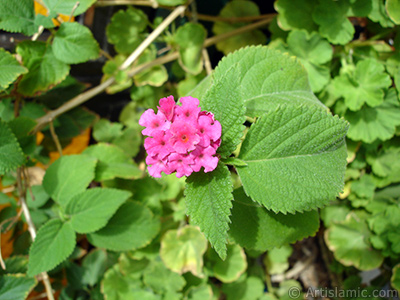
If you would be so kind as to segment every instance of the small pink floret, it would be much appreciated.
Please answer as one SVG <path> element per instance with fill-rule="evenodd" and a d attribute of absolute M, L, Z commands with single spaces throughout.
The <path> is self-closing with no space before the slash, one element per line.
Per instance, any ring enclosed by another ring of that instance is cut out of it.
<path fill-rule="evenodd" d="M 142 115 L 139 121 L 140 125 L 146 127 L 141 133 L 149 137 L 145 139 L 144 147 L 148 154 L 146 161 L 150 175 L 157 178 L 161 178 L 161 173 L 169 174 L 176 172 L 176 177 L 190 176 L 192 172 L 199 172 L 203 167 L 205 172 L 211 172 L 217 167 L 219 159 L 216 152 L 221 142 L 221 124 L 216 120 L 211 112 L 201 111 L 198 99 L 189 96 L 180 98 L 181 105 L 176 104 L 172 95 L 167 97 L 160 99 L 157 114 L 151 109 L 145 111 Z"/>

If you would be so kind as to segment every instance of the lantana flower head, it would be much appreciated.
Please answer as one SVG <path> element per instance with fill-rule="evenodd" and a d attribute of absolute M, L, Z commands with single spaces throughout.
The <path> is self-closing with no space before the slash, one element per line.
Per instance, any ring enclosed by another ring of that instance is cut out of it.
<path fill-rule="evenodd" d="M 221 124 L 216 120 L 211 112 L 201 111 L 199 104 L 199 100 L 190 96 L 180 98 L 181 106 L 175 103 L 173 96 L 164 98 L 160 99 L 157 114 L 151 109 L 146 110 L 142 115 L 139 121 L 140 125 L 146 127 L 142 132 L 143 135 L 148 136 L 145 140 L 144 147 L 148 154 L 146 161 L 148 168 L 149 174 L 154 177 L 161 177 L 161 173 L 170 174 L 176 172 L 176 177 L 189 176 L 193 172 L 199 172 L 203 166 L 205 172 L 212 172 L 217 166 L 219 158 L 217 157 L 216 152 L 221 142 Z"/>

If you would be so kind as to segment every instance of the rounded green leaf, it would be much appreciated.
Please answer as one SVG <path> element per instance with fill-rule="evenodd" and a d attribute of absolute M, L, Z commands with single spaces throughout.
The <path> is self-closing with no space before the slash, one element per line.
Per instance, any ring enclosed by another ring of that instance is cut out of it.
<path fill-rule="evenodd" d="M 223 262 L 211 248 L 208 256 L 209 263 L 212 267 L 213 276 L 225 283 L 234 282 L 246 271 L 247 267 L 247 262 L 245 253 L 243 249 L 238 245 L 227 245 L 227 257 Z"/>
<path fill-rule="evenodd" d="M 381 265 L 383 261 L 383 257 L 379 251 L 373 249 L 368 241 L 371 234 L 368 228 L 366 221 L 362 218 L 353 214 L 349 214 L 345 221 L 332 225 L 325 233 L 325 240 L 330 250 L 333 251 L 335 258 L 345 266 L 353 266 L 363 271 L 375 269 Z"/>
<path fill-rule="evenodd" d="M 273 4 L 277 12 L 278 10 L 278 24 L 283 30 L 300 29 L 304 29 L 310 32 L 318 30 L 318 25 L 310 18 L 315 8 L 318 3 L 318 0 L 299 1 L 285 0 L 278 0 Z"/>
<path fill-rule="evenodd" d="M 85 191 L 74 196 L 69 200 L 65 208 L 65 213 L 70 216 L 70 224 L 75 231 L 79 233 L 88 233 L 96 231 L 104 227 L 120 206 L 131 196 L 130 192 L 115 189 L 103 188 L 94 188 Z"/>
<path fill-rule="evenodd" d="M 86 155 L 71 155 L 69 156 L 62 156 L 50 166 L 47 170 L 43 180 L 43 186 L 47 193 L 57 202 L 64 207 L 69 200 L 75 195 L 85 191 L 87 187 L 94 178 L 95 174 L 96 159 L 93 158 Z"/>
<path fill-rule="evenodd" d="M 315 234 L 319 227 L 319 217 L 317 211 L 313 211 L 302 213 L 291 214 L 285 215 L 281 213 L 277 214 L 256 203 L 246 196 L 242 188 L 233 191 L 234 198 L 229 235 L 236 243 L 247 249 L 252 249 L 258 251 L 264 251 L 279 247 L 289 243 L 293 243 L 304 238 Z M 268 230 L 258 230 L 261 228 L 268 228 Z"/>
<path fill-rule="evenodd" d="M 197 227 L 189 226 L 189 225 L 177 230 L 170 230 L 165 233 L 161 241 L 160 255 L 165 265 L 173 271 L 181 274 L 189 271 L 194 275 L 198 277 L 202 277 L 203 255 L 207 249 L 207 240 Z"/>
<path fill-rule="evenodd" d="M 87 235 L 89 242 L 98 247 L 116 251 L 125 251 L 132 250 L 143 247 L 150 243 L 152 239 L 156 236 L 160 228 L 160 220 L 154 217 L 150 209 L 137 202 L 129 201 L 120 207 L 105 227 L 98 231 Z"/>
<path fill-rule="evenodd" d="M 395 265 L 392 271 L 391 283 L 392 287 L 393 287 L 398 291 L 400 291 L 400 273 L 399 268 L 400 270 L 400 264 L 396 264 L 398 265 Z"/>
<path fill-rule="evenodd" d="M 22 74 L 23 74 L 29 71 L 25 68 L 26 67 L 21 66 L 17 60 L 8 52 L 1 48 L 0 51 L 0 67 L 1 71 L 0 76 L 0 91 L 1 91 L 7 88 L 12 83 Z"/>
<path fill-rule="evenodd" d="M 259 278 L 254 276 L 251 276 L 245 279 L 231 283 L 223 284 L 222 290 L 226 295 L 228 300 L 244 300 L 242 299 L 251 300 L 257 300 L 263 295 L 264 291 L 264 285 L 263 281 Z"/>
<path fill-rule="evenodd" d="M 88 28 L 76 22 L 71 23 L 69 22 L 65 22 L 61 24 L 54 37 L 53 44 L 53 48 L 54 56 L 59 60 L 68 64 L 76 64 L 85 62 L 91 59 L 98 58 L 100 49 L 97 42 Z"/>
<path fill-rule="evenodd" d="M 181 290 L 185 286 L 186 282 L 184 278 L 180 275 L 166 268 L 164 264 L 158 261 L 154 261 L 152 265 L 147 268 L 143 276 L 143 280 L 144 284 L 151 288 L 153 290 L 159 293 L 172 292 L 177 292 Z"/>
<path fill-rule="evenodd" d="M 286 105 L 261 117 L 251 127 L 242 145 L 239 156 L 248 166 L 236 168 L 240 177 L 245 191 L 253 200 L 276 212 L 291 213 L 306 211 L 324 206 L 336 198 L 343 188 L 347 154 L 345 141 L 345 137 L 348 127 L 347 122 L 315 106 L 311 107 L 306 106 L 298 107 Z"/>
<path fill-rule="evenodd" d="M 48 271 L 54 268 L 68 257 L 74 250 L 76 243 L 74 231 L 69 223 L 64 223 L 58 219 L 52 219 L 41 227 L 38 232 L 36 238 L 32 244 L 29 252 L 28 275 L 33 276 L 45 271 Z"/>
<path fill-rule="evenodd" d="M 400 24 L 400 0 L 386 0 L 386 4 L 385 4 L 387 12 L 392 21 L 394 21 L 395 24 Z"/>

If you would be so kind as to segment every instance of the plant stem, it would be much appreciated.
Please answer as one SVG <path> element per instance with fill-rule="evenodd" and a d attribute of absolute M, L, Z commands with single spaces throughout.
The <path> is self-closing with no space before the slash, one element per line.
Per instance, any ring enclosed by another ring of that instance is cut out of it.
<path fill-rule="evenodd" d="M 49 123 L 50 131 L 51 135 L 56 146 L 58 153 L 59 151 L 60 157 L 64 154 L 62 154 L 62 148 L 57 135 L 54 128 L 53 120 L 52 119 Z"/>
<path fill-rule="evenodd" d="M 212 67 L 208 53 L 207 49 L 205 48 L 202 49 L 202 54 L 204 62 L 205 70 L 206 68 L 207 75 L 210 75 L 212 72 Z"/>
<path fill-rule="evenodd" d="M 19 194 L 19 200 L 21 204 L 21 207 L 25 217 L 26 222 L 28 225 L 28 230 L 30 233 L 33 242 L 35 240 L 36 236 L 36 229 L 31 217 L 30 213 L 25 200 L 25 194 L 24 189 L 22 183 L 22 175 L 23 173 L 22 168 L 18 168 L 17 171 L 17 183 Z M 41 275 L 46 291 L 47 296 L 49 300 L 54 300 L 53 292 L 49 278 L 47 273 L 42 271 Z"/>
<path fill-rule="evenodd" d="M 36 133 L 52 120 L 64 113 L 78 106 L 104 91 L 109 86 L 114 83 L 115 77 L 111 77 L 99 85 L 82 93 L 68 101 L 56 109 L 48 112 L 47 114 L 37 119 L 37 124 L 32 133 Z M 204 43 L 204 47 L 208 47 L 236 35 L 244 33 L 265 25 L 269 23 L 272 19 L 266 19 L 237 29 L 230 32 L 206 39 Z M 173 61 L 179 57 L 179 52 L 174 52 L 158 58 L 152 61 L 138 66 L 129 71 L 128 74 L 131 77 L 146 69 L 150 68 L 157 65 L 161 65 Z"/>

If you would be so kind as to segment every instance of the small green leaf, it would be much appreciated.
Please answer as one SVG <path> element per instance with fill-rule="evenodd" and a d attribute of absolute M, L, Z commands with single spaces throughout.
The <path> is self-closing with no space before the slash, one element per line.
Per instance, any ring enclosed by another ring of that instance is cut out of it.
<path fill-rule="evenodd" d="M 38 25 L 35 24 L 35 16 L 34 5 L 33 1 L 29 0 L 0 0 L 0 29 L 11 32 L 19 32 L 25 35 L 29 36 L 34 34 L 38 29 Z"/>
<path fill-rule="evenodd" d="M 127 201 L 117 211 L 105 227 L 98 231 L 87 235 L 89 242 L 98 247 L 116 251 L 125 251 L 132 250 L 146 246 L 158 234 L 160 227 L 160 220 L 154 217 L 152 213 L 148 208 L 137 202 Z"/>
<path fill-rule="evenodd" d="M 144 274 L 143 279 L 144 283 L 155 291 L 159 293 L 164 293 L 169 291 L 174 292 L 180 291 L 184 287 L 186 282 L 182 276 L 166 268 L 162 262 L 155 261 L 152 266 L 148 267 Z"/>
<path fill-rule="evenodd" d="M 26 273 L 27 269 L 28 262 L 28 258 L 26 256 L 18 255 L 14 255 L 4 260 L 6 266 L 6 270 L 0 269 L 0 275 L 9 274 L 11 274 Z"/>
<path fill-rule="evenodd" d="M 187 213 L 191 219 L 191 223 L 198 225 L 216 251 L 222 259 L 226 259 L 226 249 L 228 225 L 232 198 L 232 184 L 229 171 L 227 167 L 220 163 L 213 172 L 207 173 L 200 172 L 194 173 L 186 179 L 187 185 L 185 190 Z"/>
<path fill-rule="evenodd" d="M 43 180 L 43 185 L 47 193 L 57 202 L 64 207 L 72 197 L 86 190 L 87 187 L 94 178 L 95 174 L 96 159 L 85 155 L 71 155 L 69 156 L 63 156 L 53 163 L 47 170 Z"/>
<path fill-rule="evenodd" d="M 203 67 L 203 61 L 202 56 L 203 44 L 205 40 L 207 33 L 205 29 L 201 24 L 197 23 L 187 23 L 180 27 L 179 27 L 175 35 L 174 41 L 178 44 L 180 56 L 179 57 L 179 62 L 183 69 L 191 74 L 196 75 L 202 71 Z"/>
<path fill-rule="evenodd" d="M 398 291 L 400 291 L 400 274 L 399 270 L 400 268 L 400 264 L 396 264 L 398 265 L 395 265 L 392 271 L 391 283 L 392 287 L 393 287 Z"/>
<path fill-rule="evenodd" d="M 1 48 L 0 51 L 0 67 L 2 71 L 1 70 L 0 77 L 0 91 L 7 89 L 9 85 L 15 81 L 19 76 L 28 72 L 28 71 L 25 67 L 21 66 L 17 60 L 8 52 Z"/>
<path fill-rule="evenodd" d="M 123 126 L 121 123 L 111 122 L 109 120 L 105 119 L 100 119 L 99 121 L 94 124 L 93 131 L 93 135 L 94 139 L 98 142 L 111 142 L 116 138 L 122 135 L 122 130 Z"/>
<path fill-rule="evenodd" d="M 312 18 L 319 26 L 319 33 L 324 37 L 328 39 L 331 43 L 344 45 L 352 40 L 354 35 L 355 31 L 354 27 L 350 21 L 347 17 L 347 13 L 349 9 L 349 1 L 344 1 L 319 0 L 319 6 L 318 4 L 312 14 Z"/>
<path fill-rule="evenodd" d="M 159 66 L 154 66 L 150 68 L 139 73 L 133 77 L 135 82 L 136 86 L 140 86 L 149 85 L 158 87 L 164 84 L 168 79 L 168 73 L 164 65 L 157 65 Z M 157 55 L 157 51 L 154 45 L 149 48 L 147 48 L 139 58 L 136 63 L 139 65 L 153 61 Z"/>
<path fill-rule="evenodd" d="M 24 65 L 29 69 L 28 73 L 24 75 L 18 85 L 18 90 L 22 95 L 31 96 L 39 92 L 46 91 L 52 86 L 59 83 L 65 79 L 69 72 L 69 66 L 56 58 L 53 53 L 52 46 L 43 42 L 35 41 L 25 41 L 18 44 L 16 51 L 22 58 Z"/>
<path fill-rule="evenodd" d="M 25 157 L 19 144 L 15 136 L 7 124 L 0 120 L 0 174 L 4 174 L 10 170 L 15 169 L 21 165 L 25 162 Z"/>
<path fill-rule="evenodd" d="M 291 255 L 293 251 L 292 247 L 288 245 L 284 245 L 280 248 L 274 248 L 270 250 L 264 258 L 264 263 L 269 274 L 273 275 L 276 274 L 283 274 L 289 267 L 289 262 L 288 260 Z"/>
<path fill-rule="evenodd" d="M 44 185 L 34 185 L 30 187 L 34 198 L 33 199 L 30 192 L 28 192 L 26 198 L 28 207 L 31 208 L 38 208 L 44 205 L 50 198 L 50 197 L 46 192 L 43 186 Z"/>
<path fill-rule="evenodd" d="M 124 54 L 130 54 L 142 41 L 144 39 L 143 32 L 147 27 L 148 21 L 146 14 L 144 14 L 142 10 L 130 7 L 126 10 L 120 10 L 116 13 L 112 17 L 110 22 L 106 29 L 107 38 L 110 43 L 113 44 L 118 52 Z"/>
<path fill-rule="evenodd" d="M 335 78 L 333 82 L 335 88 L 338 94 L 343 97 L 348 108 L 353 111 L 358 111 L 366 102 L 370 107 L 375 107 L 383 103 L 384 95 L 384 89 L 387 89 L 392 83 L 389 75 L 385 71 L 384 66 L 373 59 L 366 59 L 358 62 L 355 69 L 354 74 L 344 73 Z"/>
<path fill-rule="evenodd" d="M 348 128 L 347 122 L 324 111 L 315 106 L 309 107 L 282 106 L 275 111 L 260 118 L 251 127 L 242 145 L 239 158 L 249 165 L 237 169 L 245 191 L 253 200 L 276 212 L 284 213 L 309 210 L 324 206 L 336 198 L 343 187 L 347 153 L 344 139 Z"/>
<path fill-rule="evenodd" d="M 98 163 L 96 167 L 96 173 L 95 180 L 100 181 L 112 179 L 116 177 L 120 178 L 133 179 L 141 177 L 143 173 L 133 162 L 131 158 L 120 148 L 116 146 L 103 143 L 99 143 L 99 144 L 91 146 L 85 149 L 83 153 L 98 160 Z"/>
<path fill-rule="evenodd" d="M 157 0 L 158 4 L 162 5 L 171 6 L 175 6 L 184 4 L 188 1 L 186 0 Z"/>
<path fill-rule="evenodd" d="M 221 41 L 216 44 L 217 49 L 225 54 L 225 55 L 238 49 L 249 45 L 266 44 L 266 37 L 261 30 L 252 30 L 252 31 L 237 35 L 228 39 Z M 231 17 L 237 17 L 256 16 L 261 14 L 258 7 L 254 2 L 250 1 L 236 0 L 237 1 L 228 2 L 224 8 L 220 11 L 220 16 L 228 18 Z M 241 27 L 247 23 L 237 23 L 215 22 L 212 29 L 214 34 L 218 35 L 230 32 Z"/>
<path fill-rule="evenodd" d="M 30 133 L 34 128 L 36 124 L 36 121 L 30 118 L 22 116 L 19 116 L 8 123 L 10 128 L 13 132 L 17 139 L 19 144 L 26 155 L 32 155 L 36 148 L 36 137 Z"/>
<path fill-rule="evenodd" d="M 372 9 L 369 15 L 368 16 L 372 21 L 377 22 L 383 27 L 387 28 L 388 27 L 394 27 L 395 24 L 392 21 L 386 10 L 384 2 L 384 0 L 374 0 L 376 1 L 372 1 Z"/>
<path fill-rule="evenodd" d="M 257 300 L 263 295 L 264 291 L 264 284 L 262 280 L 258 277 L 250 276 L 250 277 L 232 283 L 224 284 L 223 283 L 222 290 L 226 295 L 228 300 L 244 300 L 242 299 L 251 300 Z"/>
<path fill-rule="evenodd" d="M 76 22 L 71 23 L 69 22 L 65 22 L 61 24 L 54 37 L 53 44 L 53 51 L 56 58 L 61 61 L 68 64 L 76 64 L 85 62 L 91 59 L 98 58 L 100 50 L 97 42 L 88 28 Z"/>
<path fill-rule="evenodd" d="M 208 257 L 208 264 L 210 264 L 213 273 L 213 277 L 215 277 L 224 283 L 234 282 L 246 271 L 247 267 L 247 262 L 245 253 L 243 249 L 238 245 L 227 245 L 227 257 L 223 262 L 214 251 L 210 249 Z"/>
<path fill-rule="evenodd" d="M 287 31 L 293 29 L 304 29 L 311 33 L 318 30 L 318 27 L 310 16 L 311 16 L 315 8 L 318 4 L 318 0 L 299 1 L 283 0 L 279 0 L 274 3 L 275 10 L 278 11 L 278 24 L 283 30 Z"/>
<path fill-rule="evenodd" d="M 36 278 L 29 278 L 22 274 L 17 274 L 13 275 L 8 275 L 0 276 L 0 300 L 15 300 L 26 299 L 32 289 L 36 286 L 37 282 Z"/>
<path fill-rule="evenodd" d="M 72 228 L 79 233 L 88 233 L 96 231 L 104 227 L 120 206 L 131 196 L 130 192 L 115 189 L 103 188 L 94 188 L 85 191 L 72 197 L 68 202 L 65 209 L 66 214 L 70 215 L 70 223 Z"/>
<path fill-rule="evenodd" d="M 207 249 L 207 241 L 204 236 L 197 227 L 189 226 L 189 225 L 177 230 L 170 230 L 165 233 L 161 241 L 160 256 L 166 266 L 173 271 L 181 274 L 189 271 L 194 275 L 198 277 L 202 277 L 203 255 Z"/>
<path fill-rule="evenodd" d="M 52 219 L 41 227 L 38 232 L 36 238 L 32 244 L 29 253 L 28 276 L 34 276 L 42 272 L 49 271 L 58 265 L 68 257 L 73 252 L 76 242 L 76 237 L 74 231 L 69 223 L 64 223 L 58 219 Z"/>
<path fill-rule="evenodd" d="M 108 255 L 106 251 L 102 249 L 94 249 L 83 258 L 82 263 L 83 274 L 82 277 L 82 283 L 87 285 L 94 286 L 103 276 L 106 270 L 109 263 L 108 258 L 107 260 Z"/>
<path fill-rule="evenodd" d="M 228 158 L 221 160 L 224 164 L 229 165 L 240 167 L 244 167 L 247 166 L 247 162 L 246 164 L 243 160 L 233 157 L 228 157 Z"/>
<path fill-rule="evenodd" d="M 63 14 L 69 16 L 73 11 L 73 9 L 78 1 L 74 0 L 43 0 L 44 5 L 46 6 L 49 11 L 49 14 L 52 15 Z M 73 16 L 76 16 L 81 14 L 85 12 L 96 0 L 79 0 L 79 6 L 77 6 L 76 10 L 74 10 Z"/>
<path fill-rule="evenodd" d="M 234 198 L 229 235 L 236 243 L 247 249 L 253 249 L 257 251 L 264 251 L 269 250 L 275 247 L 280 247 L 286 244 L 295 242 L 304 238 L 315 234 L 319 227 L 319 219 L 317 211 L 284 215 L 280 213 L 277 214 L 264 208 L 256 203 L 246 196 L 242 188 L 233 191 Z M 269 228 L 269 230 L 257 230 L 260 228 Z"/>
<path fill-rule="evenodd" d="M 392 21 L 394 21 L 395 24 L 400 24 L 400 1 L 398 0 L 387 0 L 385 5 L 386 9 L 387 12 Z"/>

